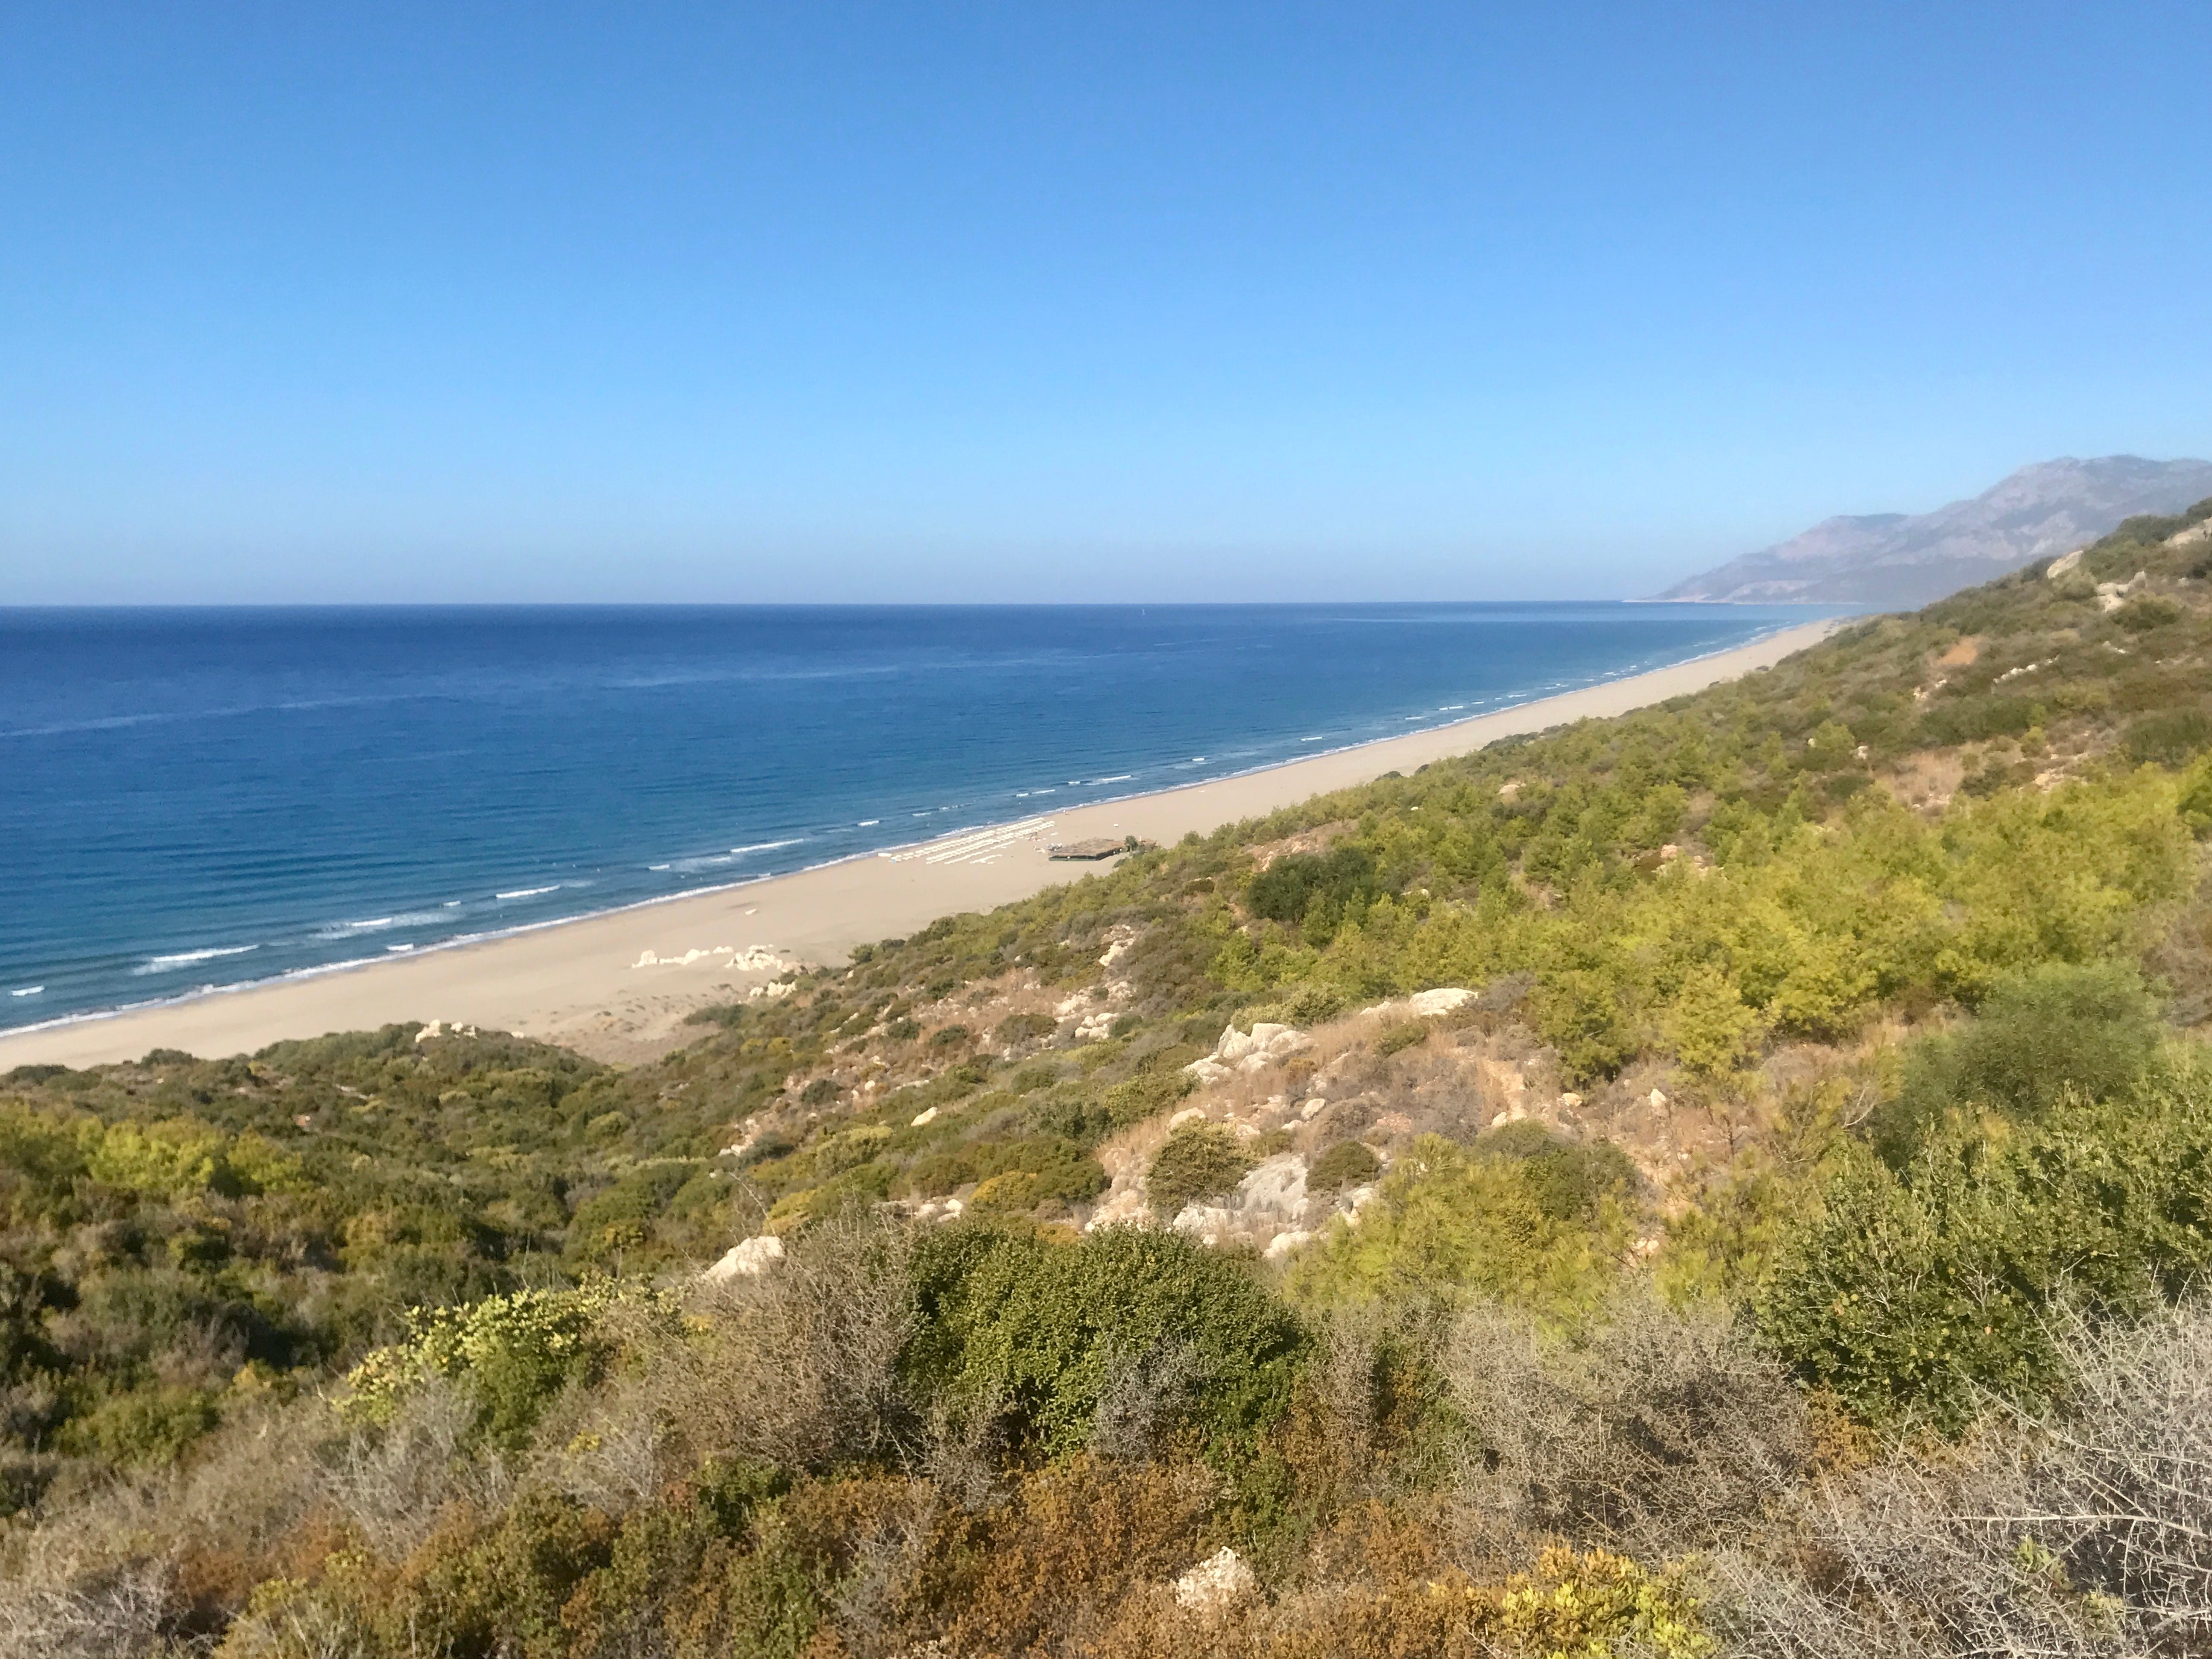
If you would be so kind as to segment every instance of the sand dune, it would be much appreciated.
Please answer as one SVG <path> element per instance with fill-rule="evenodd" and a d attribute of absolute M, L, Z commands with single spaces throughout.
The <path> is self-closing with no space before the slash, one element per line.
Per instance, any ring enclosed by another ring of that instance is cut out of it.
<path fill-rule="evenodd" d="M 1804 624 L 1735 650 L 1443 726 L 1222 780 L 948 836 L 933 842 L 714 892 L 691 895 L 514 935 L 311 977 L 255 986 L 0 1037 L 0 1071 L 25 1063 L 94 1064 L 136 1057 L 159 1047 L 214 1056 L 252 1051 L 279 1040 L 433 1018 L 542 1037 L 614 1061 L 647 1059 L 684 1040 L 684 1016 L 697 1007 L 740 995 L 779 971 L 764 959 L 833 963 L 859 943 L 909 933 L 942 914 L 993 908 L 1097 867 L 1048 861 L 1048 844 L 1126 835 L 1164 843 L 1514 736 L 1587 717 L 1616 714 L 1769 665 L 1817 641 L 1835 624 Z"/>

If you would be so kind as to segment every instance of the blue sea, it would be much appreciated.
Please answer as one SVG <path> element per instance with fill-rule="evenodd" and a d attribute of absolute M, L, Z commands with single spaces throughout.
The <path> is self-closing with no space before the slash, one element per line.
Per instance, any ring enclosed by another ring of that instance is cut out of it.
<path fill-rule="evenodd" d="M 0 1028 L 356 963 L 799 868 L 972 826 L 1219 776 L 1425 726 L 1725 648 L 1826 611 L 1797 608 L 1580 604 L 1428 605 L 0 610 Z"/>

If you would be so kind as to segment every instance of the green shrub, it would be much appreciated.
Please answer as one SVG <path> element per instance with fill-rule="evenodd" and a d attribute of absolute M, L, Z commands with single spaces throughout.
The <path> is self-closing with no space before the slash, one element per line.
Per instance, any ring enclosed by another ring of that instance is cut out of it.
<path fill-rule="evenodd" d="M 1035 1136 L 1005 1141 L 978 1141 L 925 1157 L 909 1167 L 897 1189 L 922 1196 L 947 1194 L 972 1181 L 988 1184 L 997 1178 L 1019 1174 L 1025 1181 L 1004 1184 L 991 1201 L 979 1190 L 976 1201 L 1027 1210 L 1048 1200 L 1072 1203 L 1094 1197 L 1109 1184 L 1105 1170 L 1081 1143 L 1054 1136 Z M 1013 1199 L 1027 1193 L 1027 1200 L 1015 1205 Z"/>
<path fill-rule="evenodd" d="M 1291 987 L 1272 1001 L 1240 1012 L 1236 1023 L 1241 1026 L 1257 1022 L 1284 1024 L 1298 1027 L 1310 1027 L 1335 1018 L 1347 1004 L 1345 995 L 1340 988 L 1325 984 L 1309 982 Z"/>
<path fill-rule="evenodd" d="M 1958 793 L 1972 799 L 1994 795 L 2004 790 L 2022 787 L 2033 781 L 2037 768 L 2027 760 L 2008 761 L 1995 755 L 1985 757 L 1977 767 L 1962 775 Z"/>
<path fill-rule="evenodd" d="M 1038 1012 L 1018 1012 L 1006 1017 L 994 1030 L 993 1037 L 1001 1046 L 1009 1048 L 1051 1038 L 1059 1028 L 1054 1017 Z"/>
<path fill-rule="evenodd" d="M 2021 737 L 2038 723 L 2036 706 L 2027 697 L 1996 695 L 1984 695 L 1936 703 L 1922 718 L 1923 733 L 1929 742 L 1940 745 L 1988 741 L 2004 737 Z"/>
<path fill-rule="evenodd" d="M 1625 1200 L 1634 1195 L 1641 1179 L 1632 1160 L 1616 1143 L 1604 1139 L 1586 1143 L 1568 1140 L 1532 1120 L 1523 1120 L 1488 1129 L 1476 1138 L 1470 1149 L 1475 1156 L 1517 1163 L 1541 1211 L 1549 1219 L 1594 1223 L 1607 1200 Z"/>
<path fill-rule="evenodd" d="M 1381 1171 L 1380 1159 L 1370 1147 L 1357 1140 L 1340 1141 L 1323 1151 L 1314 1159 L 1306 1176 L 1306 1188 L 1312 1193 L 1328 1194 L 1371 1182 Z"/>
<path fill-rule="evenodd" d="M 2048 1398 L 2063 1382 L 2048 1316 L 2060 1304 L 2091 1317 L 2142 1317 L 2199 1280 L 2212 1263 L 2212 1099 L 2199 1075 L 2143 1099 L 2062 1106 L 1998 1136 L 1962 1122 L 1936 1131 L 1900 1174 L 1863 1152 L 1847 1152 L 1821 1186 L 1818 1210 L 1783 1240 L 1755 1306 L 1761 1330 L 1805 1382 L 1828 1389 L 1866 1422 L 1923 1420 L 1954 1431 L 1973 1417 L 1984 1390 L 2032 1405 Z"/>
<path fill-rule="evenodd" d="M 1282 855 L 1253 879 L 1245 896 L 1254 915 L 1304 929 L 1308 938 L 1324 943 L 1347 915 L 1358 915 L 1390 890 L 1377 873 L 1374 856 L 1364 848 L 1349 844 L 1324 854 L 1295 854 Z"/>
<path fill-rule="evenodd" d="M 742 1024 L 748 1011 L 745 1005 L 739 1003 L 712 1005 L 694 1010 L 684 1017 L 683 1023 L 688 1025 L 713 1025 L 726 1030 L 734 1030 Z"/>
<path fill-rule="evenodd" d="M 568 1255 L 578 1263 L 595 1263 L 610 1260 L 645 1243 L 653 1224 L 700 1166 L 688 1163 L 655 1164 L 630 1172 L 612 1187 L 580 1206 L 569 1239 Z"/>
<path fill-rule="evenodd" d="M 1164 1111 L 1196 1090 L 1195 1080 L 1176 1067 L 1155 1065 L 1106 1090 L 1103 1103 L 1113 1126 L 1127 1127 Z"/>
<path fill-rule="evenodd" d="M 1339 1223 L 1294 1261 L 1288 1283 L 1297 1298 L 1318 1304 L 1490 1297 L 1554 1321 L 1572 1322 L 1602 1304 L 1618 1277 L 1618 1262 L 1629 1241 L 1626 1212 L 1618 1201 L 1598 1200 L 1595 1215 L 1578 1215 L 1575 1188 L 1553 1180 L 1539 1155 L 1522 1158 L 1488 1149 L 1479 1152 L 1428 1135 L 1401 1154 L 1354 1229 Z"/>
<path fill-rule="evenodd" d="M 1639 1033 L 1627 1014 L 1629 988 L 1607 971 L 1567 967 L 1543 971 L 1528 1001 L 1540 1034 L 1553 1046 L 1569 1078 L 1580 1081 L 1608 1078 L 1617 1073 L 1641 1048 Z"/>
<path fill-rule="evenodd" d="M 521 1445 L 545 1406 L 571 1381 L 595 1374 L 614 1349 L 601 1324 L 605 1314 L 620 1302 L 654 1322 L 672 1318 L 673 1297 L 600 1279 L 574 1291 L 526 1291 L 463 1306 L 416 1312 L 409 1340 L 371 1353 L 348 1374 L 340 1411 L 355 1420 L 374 1423 L 389 1419 L 409 1393 L 428 1377 L 442 1376 L 459 1383 L 477 1403 L 480 1430 L 502 1446 Z"/>
<path fill-rule="evenodd" d="M 221 1417 L 216 1395 L 209 1390 L 179 1387 L 159 1387 L 115 1395 L 70 1419 L 64 1430 L 61 1443 L 67 1449 L 124 1466 L 173 1464 L 187 1447 L 215 1427 Z"/>
<path fill-rule="evenodd" d="M 1375 1045 L 1378 1057 L 1387 1057 L 1425 1042 L 1431 1034 L 1431 1028 L 1426 1022 L 1413 1021 L 1392 1024 L 1379 1034 Z"/>
<path fill-rule="evenodd" d="M 2113 620 L 2121 627 L 2132 632 L 2147 632 L 2179 621 L 2184 614 L 2180 607 L 2171 600 L 2154 594 L 2144 594 L 2128 602 L 2114 614 Z"/>
<path fill-rule="evenodd" d="M 2212 717 L 2200 708 L 2172 709 L 2146 715 L 2130 724 L 2123 738 L 2124 750 L 2133 762 L 2178 768 L 2212 747 Z"/>
<path fill-rule="evenodd" d="M 1308 1340 L 1296 1317 L 1258 1285 L 1239 1265 L 1172 1232 L 1113 1227 L 1072 1244 L 964 1223 L 933 1234 L 918 1246 L 912 1269 L 918 1328 L 902 1366 L 920 1394 L 964 1408 L 1003 1411 L 1017 1443 L 1053 1455 L 1076 1449 L 1089 1437 L 1103 1393 L 1130 1369 L 1188 1356 L 1182 1370 L 1195 1380 L 1172 1414 L 1215 1440 L 1248 1435 L 1280 1419 Z"/>
<path fill-rule="evenodd" d="M 1231 1193 L 1255 1164 L 1231 1130 L 1201 1120 L 1186 1123 L 1176 1128 L 1155 1156 L 1146 1176 L 1146 1194 L 1154 1215 L 1170 1221 L 1189 1203 Z"/>
<path fill-rule="evenodd" d="M 1924 1138 L 1951 1112 L 1993 1110 L 2021 1121 L 2039 1119 L 2070 1096 L 2093 1100 L 2115 1097 L 2136 1088 L 2158 1059 L 2162 1030 L 2155 1004 L 2136 972 L 2124 965 L 2048 963 L 2000 981 L 1982 1004 L 1978 1015 L 1950 1034 L 1920 1040 L 1908 1052 L 1899 1094 L 1877 1109 L 1869 1126 L 1869 1139 L 1883 1159 L 1896 1170 L 1908 1163 Z"/>
<path fill-rule="evenodd" d="M 1662 1036 L 1684 1068 L 1694 1077 L 1715 1081 L 1741 1069 L 1758 1048 L 1765 1024 L 1759 1013 L 1746 1004 L 1738 983 L 1720 968 L 1701 963 L 1688 969 L 1659 1020 Z"/>

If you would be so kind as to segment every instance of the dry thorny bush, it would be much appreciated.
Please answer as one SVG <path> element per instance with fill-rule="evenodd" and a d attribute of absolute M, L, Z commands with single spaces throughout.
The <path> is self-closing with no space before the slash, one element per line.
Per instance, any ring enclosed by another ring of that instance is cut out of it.
<path fill-rule="evenodd" d="M 911 1235 L 894 1224 L 869 1218 L 840 1218 L 812 1229 L 775 1273 L 702 1290 L 696 1310 L 708 1321 L 705 1339 L 694 1344 L 661 1346 L 642 1394 L 678 1428 L 690 1457 L 740 1456 L 802 1470 L 882 1457 L 907 1462 L 921 1445 L 922 1431 L 899 1387 L 896 1365 L 912 1329 L 903 1261 Z"/>
<path fill-rule="evenodd" d="M 234 1423 L 216 1452 L 179 1471 L 125 1477 L 54 1507 L 37 1527 L 17 1527 L 0 1539 L 0 1659 L 120 1659 L 169 1650 L 179 1636 L 188 1639 L 240 1601 L 259 1577 L 289 1567 L 301 1549 L 315 1547 L 313 1519 L 333 1496 L 313 1454 L 327 1408 L 310 1400 L 267 1403 Z"/>
<path fill-rule="evenodd" d="M 1735 1650 L 1782 1659 L 1984 1655 L 2195 1655 L 2212 1651 L 2212 1311 L 2201 1304 L 2133 1332 L 2070 1324 L 2058 1333 L 2076 1383 L 2067 1408 L 2036 1421 L 1991 1407 L 1980 1435 L 1963 1447 L 1903 1455 L 1802 1495 L 1786 1524 L 1757 1547 L 1721 1553 L 1713 1567 L 1717 1602 Z"/>
<path fill-rule="evenodd" d="M 1648 1294 L 1626 1294 L 1586 1339 L 1559 1347 L 1542 1343 L 1527 1324 L 1493 1310 L 1474 1310 L 1459 1321 L 1444 1360 L 1455 1401 L 1474 1431 L 1456 1484 L 1476 1516 L 1520 1535 L 1557 1536 L 1623 1549 L 1653 1560 L 1705 1547 L 1757 1522 L 1768 1507 L 1797 1484 L 1808 1459 L 1806 1408 L 1778 1364 L 1759 1351 L 1739 1323 L 1718 1311 L 1675 1311 Z"/>
<path fill-rule="evenodd" d="M 1160 1446 L 1161 1403 L 1189 1384 L 1186 1356 L 1152 1355 L 1107 1392 L 1091 1453 L 1025 1474 L 1006 1468 L 988 1409 L 931 1421 L 896 1397 L 895 1360 L 906 1328 L 891 1232 L 859 1222 L 794 1255 L 789 1274 L 720 1291 L 693 1341 L 647 1347 L 643 1363 L 557 1406 L 533 1459 L 468 1448 L 468 1406 L 448 1389 L 423 1388 L 380 1432 L 335 1433 L 321 1401 L 271 1403 L 185 1473 L 118 1483 L 11 1535 L 0 1577 L 0 1656 L 135 1659 L 191 1651 L 264 1577 L 311 1580 L 334 1548 L 394 1564 L 432 1552 L 453 1516 L 497 1516 L 532 1490 L 564 1492 L 605 1516 L 643 1515 L 696 1459 L 737 1455 L 829 1470 L 866 1458 L 886 1474 L 802 1486 L 778 1524 L 820 1540 L 832 1652 L 1131 1654 L 1481 1653 L 1480 1588 L 1534 1562 L 1542 1540 L 1615 1549 L 1650 1565 L 1693 1553 L 1723 1652 L 1779 1658 L 2212 1653 L 2212 1311 L 2200 1306 L 2134 1332 L 2062 1329 L 2077 1384 L 2062 1409 L 2033 1420 L 1992 1405 L 1965 1444 L 1906 1446 L 1862 1469 L 1814 1474 L 1806 1408 L 1777 1367 L 1728 1320 L 1631 1296 L 1579 1340 L 1547 1340 L 1493 1310 L 1445 1319 L 1370 1309 L 1328 1319 L 1284 1443 L 1313 1516 L 1289 1547 L 1259 1553 L 1267 1592 L 1202 1616 L 1176 1605 L 1172 1579 L 1234 1534 L 1216 1474 Z M 301 1601 L 283 1650 L 368 1651 Z M 637 1607 L 624 1652 L 672 1654 L 659 1622 L 681 1610 Z M 1415 1431 L 1442 1405 L 1452 1432 Z"/>

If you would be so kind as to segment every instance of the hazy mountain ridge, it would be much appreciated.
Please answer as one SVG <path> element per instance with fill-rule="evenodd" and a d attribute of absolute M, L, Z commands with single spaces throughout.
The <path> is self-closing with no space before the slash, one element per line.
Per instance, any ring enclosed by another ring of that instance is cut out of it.
<path fill-rule="evenodd" d="M 1656 597 L 1662 599 L 1747 603 L 1793 602 L 1854 603 L 1899 608 L 1921 605 L 2044 558 L 2062 555 L 2108 533 L 2128 517 L 2143 514 L 2172 514 L 2212 492 L 2212 462 L 2189 459 L 2158 461 L 2131 455 L 2087 459 L 2063 458 L 2023 467 L 1981 495 L 1921 514 L 1887 514 L 1833 516 L 1787 542 L 1734 560 L 1678 584 Z"/>

